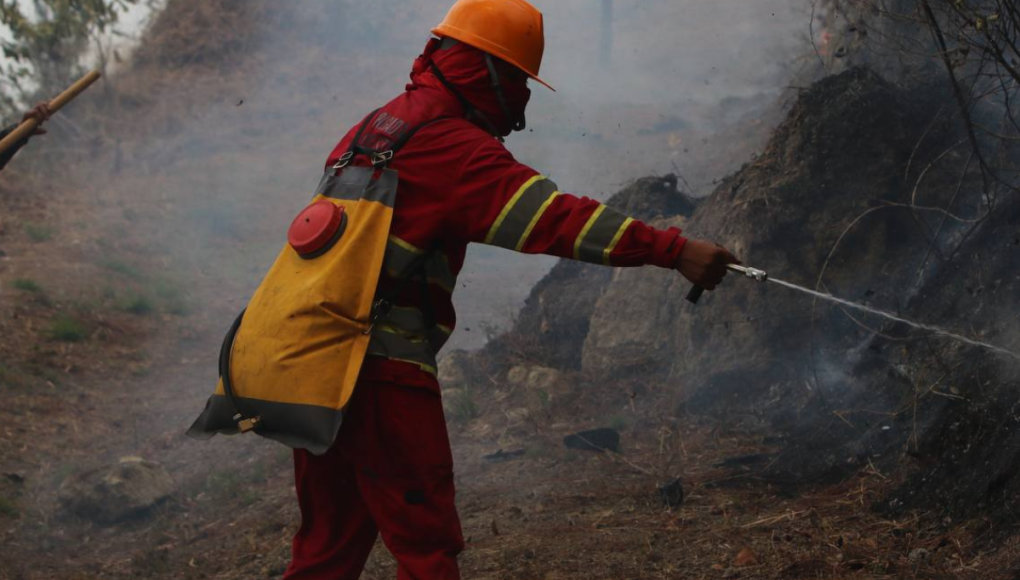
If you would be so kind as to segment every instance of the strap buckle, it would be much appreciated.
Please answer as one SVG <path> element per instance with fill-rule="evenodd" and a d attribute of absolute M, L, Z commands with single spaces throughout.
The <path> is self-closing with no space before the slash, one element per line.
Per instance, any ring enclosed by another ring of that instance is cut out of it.
<path fill-rule="evenodd" d="M 394 150 L 382 151 L 384 152 L 373 153 L 371 157 L 371 161 L 372 165 L 378 167 L 389 162 L 394 156 Z"/>
<path fill-rule="evenodd" d="M 261 416 L 248 417 L 244 417 L 239 413 L 233 417 L 233 420 L 237 422 L 239 431 L 243 434 L 251 431 L 257 428 L 261 422 Z"/>
<path fill-rule="evenodd" d="M 363 333 L 365 336 L 371 334 L 375 326 L 378 321 L 387 317 L 393 306 L 391 302 L 385 299 L 378 299 L 373 304 L 371 317 L 369 322 L 369 326 Z"/>
<path fill-rule="evenodd" d="M 351 150 L 341 155 L 337 162 L 333 167 L 334 170 L 342 169 L 348 165 L 354 156 L 354 154 Z"/>

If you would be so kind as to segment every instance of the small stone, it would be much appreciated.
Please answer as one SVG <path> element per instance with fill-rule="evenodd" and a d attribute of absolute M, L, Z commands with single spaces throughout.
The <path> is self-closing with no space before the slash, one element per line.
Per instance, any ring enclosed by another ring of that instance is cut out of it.
<path fill-rule="evenodd" d="M 926 564 L 930 559 L 931 553 L 926 548 L 917 548 L 909 552 L 908 559 L 911 565 L 915 565 Z"/>
<path fill-rule="evenodd" d="M 746 567 L 758 565 L 757 555 L 748 547 L 743 547 L 734 560 L 734 567 Z"/>

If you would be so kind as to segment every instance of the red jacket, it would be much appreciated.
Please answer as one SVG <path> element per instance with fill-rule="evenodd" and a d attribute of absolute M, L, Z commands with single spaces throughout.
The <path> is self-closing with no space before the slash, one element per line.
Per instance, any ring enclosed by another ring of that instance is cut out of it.
<path fill-rule="evenodd" d="M 658 230 L 620 214 L 591 199 L 560 192 L 557 186 L 533 169 L 518 162 L 502 144 L 478 126 L 464 119 L 465 108 L 460 99 L 439 81 L 430 68 L 434 64 L 468 101 L 500 125 L 505 124 L 481 53 L 462 44 L 438 52 L 433 41 L 415 64 L 407 90 L 380 109 L 371 119 L 358 145 L 383 152 L 409 130 L 424 124 L 396 154 L 389 166 L 400 175 L 390 239 L 379 292 L 383 296 L 409 273 L 404 271 L 416 256 L 433 248 L 433 256 L 426 262 L 427 286 L 418 277 L 398 287 L 400 294 L 391 313 L 376 328 L 361 377 L 438 389 L 434 357 L 456 325 L 452 296 L 469 242 L 486 243 L 528 253 L 539 253 L 615 266 L 654 265 L 667 268 L 675 267 L 686 240 L 678 229 Z M 329 167 L 351 148 L 358 125 L 349 131 L 327 159 Z M 357 156 L 354 165 L 368 165 L 366 156 Z"/>

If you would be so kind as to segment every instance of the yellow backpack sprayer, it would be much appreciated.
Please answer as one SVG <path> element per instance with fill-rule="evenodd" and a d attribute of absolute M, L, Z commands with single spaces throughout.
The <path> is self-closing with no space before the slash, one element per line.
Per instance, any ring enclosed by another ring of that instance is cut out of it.
<path fill-rule="evenodd" d="M 386 168 L 396 153 L 420 127 L 409 130 L 387 151 L 366 150 L 358 145 L 362 134 L 376 113 L 372 113 L 359 127 L 350 150 L 322 177 L 313 200 L 292 222 L 286 244 L 242 313 L 237 318 L 223 341 L 219 363 L 220 379 L 203 412 L 188 431 L 189 436 L 205 440 L 216 434 L 233 434 L 251 431 L 290 446 L 322 454 L 331 446 L 340 427 L 344 409 L 353 392 L 376 323 L 389 313 L 393 296 L 377 297 L 377 286 L 385 257 L 398 184 L 397 171 Z M 353 167 L 352 162 L 357 155 L 367 156 L 371 165 Z M 407 270 L 412 273 L 430 256 L 427 252 Z"/>

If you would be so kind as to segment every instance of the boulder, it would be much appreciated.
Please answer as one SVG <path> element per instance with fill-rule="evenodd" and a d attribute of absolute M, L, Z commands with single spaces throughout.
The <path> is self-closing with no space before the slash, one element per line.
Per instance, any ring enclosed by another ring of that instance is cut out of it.
<path fill-rule="evenodd" d="M 68 477 L 60 487 L 58 498 L 65 509 L 81 517 L 105 524 L 112 523 L 141 516 L 168 497 L 174 489 L 174 482 L 164 467 L 159 463 L 131 457 L 112 465 L 107 465 Z"/>
<path fill-rule="evenodd" d="M 939 510 L 955 517 L 987 513 L 1012 523 L 1020 509 L 1020 414 L 1017 401 L 1020 372 L 1008 354 L 845 309 L 779 284 L 761 284 L 733 276 L 695 307 L 682 299 L 690 284 L 669 272 L 646 269 L 612 270 L 563 261 L 535 288 L 513 330 L 493 342 L 485 353 L 500 358 L 505 369 L 527 362 L 595 377 L 588 401 L 610 400 L 621 384 L 648 378 L 663 394 L 649 405 L 679 405 L 666 411 L 709 415 L 769 434 L 783 448 L 757 477 L 792 490 L 805 484 L 840 480 L 864 466 L 909 472 L 888 509 Z M 1020 309 L 1020 197 L 984 192 L 985 182 L 956 117 L 936 112 L 955 108 L 953 96 L 940 79 L 929 85 L 893 85 L 869 70 L 855 68 L 827 77 L 800 93 L 763 152 L 720 185 L 686 217 L 650 188 L 658 179 L 652 178 L 613 205 L 644 220 L 683 221 L 686 235 L 713 239 L 734 251 L 746 264 L 768 270 L 770 278 L 828 294 L 1020 352 L 1015 313 Z M 905 448 L 917 462 L 913 469 L 901 460 Z M 908 414 L 902 411 L 904 400 L 916 402 Z"/>
<path fill-rule="evenodd" d="M 613 271 L 603 266 L 562 259 L 532 290 L 512 330 L 490 341 L 482 351 L 482 358 L 497 367 L 500 361 L 523 361 L 563 370 L 581 370 L 583 349 L 596 306 L 613 277 Z M 639 179 L 606 201 L 606 205 L 633 217 L 648 222 L 665 217 L 670 218 L 692 215 L 698 204 L 678 190 L 676 175 Z"/>

